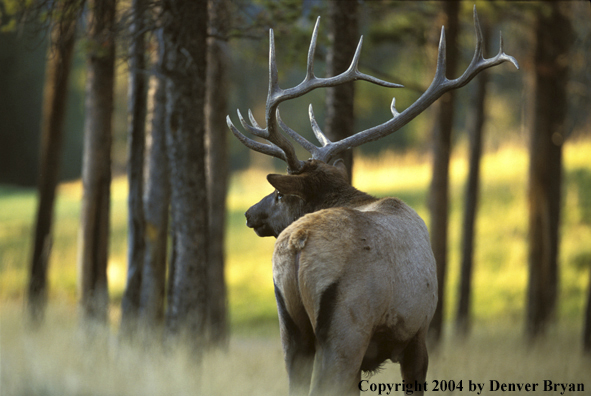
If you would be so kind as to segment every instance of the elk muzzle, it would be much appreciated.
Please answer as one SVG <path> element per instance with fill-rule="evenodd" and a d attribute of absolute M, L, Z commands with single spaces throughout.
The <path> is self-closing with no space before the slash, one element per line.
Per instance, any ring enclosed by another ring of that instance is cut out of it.
<path fill-rule="evenodd" d="M 277 236 L 269 221 L 269 209 L 273 202 L 273 193 L 265 197 L 259 202 L 248 209 L 245 213 L 247 227 L 252 228 L 258 236 L 263 237 Z"/>

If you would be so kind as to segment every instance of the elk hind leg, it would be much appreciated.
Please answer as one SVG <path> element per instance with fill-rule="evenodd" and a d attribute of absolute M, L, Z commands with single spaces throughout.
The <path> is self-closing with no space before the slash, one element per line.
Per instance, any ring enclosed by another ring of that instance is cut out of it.
<path fill-rule="evenodd" d="M 354 319 L 363 317 L 361 312 L 352 313 L 354 308 L 346 304 L 337 304 L 339 293 L 339 284 L 336 282 L 327 287 L 322 294 L 316 325 L 316 331 L 317 347 L 310 395 L 334 396 L 332 395 L 344 396 L 359 395 L 359 386 L 362 361 L 370 339 L 370 332 L 360 326 Z M 359 321 L 367 324 L 366 320 Z"/>
<path fill-rule="evenodd" d="M 360 367 L 363 356 L 363 341 L 358 339 L 344 338 L 344 343 L 352 342 L 348 346 L 338 343 L 331 342 L 318 345 L 315 357 L 311 388 L 310 393 L 311 396 L 357 396 L 360 394 L 359 384 L 361 379 L 361 372 Z"/>
<path fill-rule="evenodd" d="M 402 377 L 407 385 L 408 386 L 412 386 L 413 394 L 416 395 L 422 396 L 425 390 L 426 384 L 426 376 L 428 365 L 428 356 L 425 337 L 426 332 L 421 331 L 407 344 L 402 353 L 402 356 L 400 360 L 401 371 Z"/>
<path fill-rule="evenodd" d="M 315 351 L 315 341 L 313 331 L 308 321 L 305 321 L 299 325 L 293 319 L 288 312 L 281 292 L 277 286 L 275 286 L 275 291 L 279 317 L 281 336 L 284 354 L 284 358 L 289 378 L 289 391 L 290 395 L 308 395 L 312 374 Z"/>
<path fill-rule="evenodd" d="M 285 349 L 285 360 L 289 378 L 289 395 L 308 395 L 311 381 L 314 359 L 314 345 L 305 344 L 304 345 L 291 342 Z"/>

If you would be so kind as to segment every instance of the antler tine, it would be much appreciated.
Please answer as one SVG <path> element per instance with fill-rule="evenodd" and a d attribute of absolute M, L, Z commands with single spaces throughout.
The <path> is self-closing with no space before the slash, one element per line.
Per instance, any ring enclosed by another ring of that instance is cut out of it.
<path fill-rule="evenodd" d="M 319 142 L 323 147 L 331 143 L 332 143 L 325 135 L 321 130 L 315 118 L 312 104 L 310 104 L 309 107 L 309 116 L 312 128 L 314 133 L 316 137 Z"/>
<path fill-rule="evenodd" d="M 249 117 L 252 125 L 249 125 L 244 118 L 241 113 L 240 110 L 236 110 L 241 124 L 244 128 L 248 130 L 254 135 L 265 139 L 269 136 L 266 130 L 259 127 L 254 118 L 252 115 L 252 113 L 249 108 Z"/>
<path fill-rule="evenodd" d="M 484 40 L 478 16 L 477 14 L 475 5 L 474 4 L 473 13 L 474 23 L 476 38 L 475 54 L 474 57 L 484 58 L 483 57 L 483 44 Z"/>
<path fill-rule="evenodd" d="M 273 29 L 269 29 L 269 90 L 268 97 L 267 101 L 269 101 L 271 95 L 275 90 L 279 89 L 278 84 L 278 72 L 276 62 L 275 47 L 274 34 Z"/>
<path fill-rule="evenodd" d="M 518 70 L 520 69 L 519 65 L 515 58 L 504 53 L 503 46 L 503 39 L 501 31 L 499 34 L 500 38 L 499 52 L 495 58 L 503 58 L 503 60 L 508 61 L 514 65 Z"/>
<path fill-rule="evenodd" d="M 226 117 L 227 124 L 230 129 L 237 138 L 247 147 L 258 152 L 272 156 L 280 159 L 287 162 L 286 155 L 282 149 L 273 144 L 264 144 L 251 139 L 243 135 L 234 125 L 231 120 L 229 116 Z"/>
<path fill-rule="evenodd" d="M 463 74 L 458 78 L 448 82 L 453 86 L 449 89 L 459 88 L 465 85 L 477 74 L 481 71 L 507 61 L 511 62 L 519 70 L 519 66 L 515 58 L 504 53 L 501 34 L 499 51 L 495 57 L 487 59 L 484 58 L 482 48 L 483 38 L 477 13 L 475 5 L 473 11 L 476 40 L 477 40 L 475 53 L 470 64 Z"/>
<path fill-rule="evenodd" d="M 315 151 L 317 147 L 302 136 L 300 135 L 284 123 L 281 118 L 278 110 L 277 109 L 276 117 L 278 123 L 282 130 L 288 134 L 291 137 L 306 150 L 311 153 Z"/>
<path fill-rule="evenodd" d="M 252 125 L 257 128 L 260 129 L 262 129 L 258 124 L 250 108 L 248 112 L 249 116 L 249 119 Z"/>
<path fill-rule="evenodd" d="M 445 30 L 444 26 L 442 26 L 438 48 L 438 55 L 436 67 L 436 71 L 434 79 L 429 89 L 435 82 L 440 83 L 444 82 L 446 79 L 446 41 Z"/>
<path fill-rule="evenodd" d="M 348 69 L 341 75 L 349 75 L 354 76 L 354 79 L 367 81 L 381 86 L 392 88 L 403 88 L 404 86 L 400 84 L 387 82 L 361 72 L 358 70 L 358 66 L 362 48 L 363 42 L 363 36 L 361 36 L 357 46 L 351 63 Z"/>
<path fill-rule="evenodd" d="M 395 106 L 396 99 L 394 98 L 393 97 L 390 108 L 392 113 L 393 117 L 397 117 L 400 113 L 397 110 Z"/>
<path fill-rule="evenodd" d="M 320 17 L 318 17 L 315 24 L 308 52 L 307 63 L 307 69 L 306 80 L 314 78 L 314 73 L 313 69 L 314 63 L 314 58 L 316 47 L 317 40 L 318 30 L 320 19 Z"/>
<path fill-rule="evenodd" d="M 348 72 L 356 72 L 360 74 L 358 70 L 358 65 L 363 44 L 363 36 L 360 37 L 360 38 L 353 57 L 350 65 L 347 71 Z"/>
<path fill-rule="evenodd" d="M 277 110 L 277 119 L 280 126 L 284 131 L 306 150 L 311 154 L 314 159 L 319 148 L 313 144 L 293 130 L 282 121 L 279 114 L 279 110 Z M 312 104 L 309 104 L 309 116 L 312 128 L 315 135 L 323 147 L 332 142 L 323 134 L 315 118 L 313 111 Z"/>

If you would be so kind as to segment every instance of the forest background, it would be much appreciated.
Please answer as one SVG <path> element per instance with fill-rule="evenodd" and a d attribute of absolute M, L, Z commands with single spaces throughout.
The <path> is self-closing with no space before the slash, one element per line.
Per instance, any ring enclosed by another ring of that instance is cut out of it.
<path fill-rule="evenodd" d="M 0 45 L 0 272 L 2 389 L 12 394 L 124 394 L 203 391 L 207 393 L 274 394 L 285 392 L 271 271 L 271 256 L 274 240 L 259 238 L 244 225 L 243 212 L 271 190 L 264 177 L 269 172 L 283 172 L 286 165 L 244 148 L 225 127 L 214 132 L 226 135 L 229 188 L 226 202 L 225 279 L 228 306 L 224 353 L 213 350 L 205 354 L 205 371 L 181 348 L 166 352 L 154 347 L 120 344 L 121 307 L 128 284 L 128 142 L 129 36 L 118 39 L 114 90 L 111 197 L 108 262 L 108 316 L 99 341 L 79 337 L 80 272 L 77 268 L 80 223 L 87 61 L 89 42 L 81 16 L 69 84 L 59 186 L 55 206 L 52 247 L 48 267 L 48 310 L 42 331 L 29 329 L 25 311 L 33 245 L 40 161 L 42 113 L 47 65 L 53 55 L 49 32 L 32 23 L 21 25 L 8 18 L 11 2 L 4 2 Z M 568 54 L 560 62 L 568 64 L 567 109 L 559 144 L 562 148 L 562 169 L 556 306 L 540 339 L 526 343 L 528 302 L 529 184 L 534 96 L 536 29 L 539 14 L 550 13 L 545 2 L 475 2 L 481 21 L 490 25 L 490 44 L 484 54 L 491 57 L 498 50 L 498 32 L 502 30 L 507 54 L 515 56 L 521 67 L 519 71 L 505 64 L 489 70 L 474 256 L 470 337 L 463 338 L 454 326 L 459 302 L 465 186 L 469 171 L 470 131 L 474 115 L 475 81 L 456 93 L 449 181 L 449 236 L 444 339 L 431 361 L 430 378 L 475 380 L 585 382 L 590 362 L 581 353 L 591 275 L 591 125 L 590 113 L 591 11 L 588 2 L 563 2 L 572 31 Z M 428 86 L 434 73 L 438 37 L 445 19 L 443 2 L 400 2 L 382 1 L 358 3 L 359 34 L 365 35 L 360 69 L 381 78 L 406 85 L 394 91 L 361 82 L 355 85 L 355 131 L 365 129 L 390 119 L 389 104 L 394 95 L 399 109 L 407 108 Z M 315 18 L 321 16 L 316 74 L 323 77 L 326 67 L 324 60 L 331 44 L 328 38 L 328 1 L 232 1 L 226 34 L 228 63 L 226 112 L 235 120 L 234 109 L 251 109 L 259 122 L 263 120 L 267 80 L 268 27 L 274 27 L 281 87 L 295 86 L 303 77 L 309 39 Z M 414 207 L 429 225 L 431 216 L 428 202 L 437 109 L 435 105 L 396 134 L 355 150 L 353 185 L 376 196 L 398 196 Z M 287 124 L 313 141 L 306 113 L 309 102 L 313 104 L 318 120 L 325 119 L 325 91 L 321 89 L 282 105 L 282 115 Z M 474 49 L 472 2 L 459 3 L 458 70 L 465 68 Z M 120 24 L 133 3 L 121 1 L 117 4 Z M 124 366 L 134 367 L 140 378 L 128 385 Z M 379 375 L 392 382 L 397 369 L 390 367 Z M 146 54 L 153 56 L 157 50 L 150 32 Z M 524 368 L 514 372 L 503 364 L 507 359 Z"/>

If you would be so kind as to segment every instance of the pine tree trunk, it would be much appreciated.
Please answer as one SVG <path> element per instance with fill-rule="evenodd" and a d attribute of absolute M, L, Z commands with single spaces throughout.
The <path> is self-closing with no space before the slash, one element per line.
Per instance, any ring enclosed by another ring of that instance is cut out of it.
<path fill-rule="evenodd" d="M 166 55 L 165 71 L 167 79 L 166 90 L 166 107 L 167 149 L 170 167 L 171 197 L 171 212 L 174 230 L 175 269 L 172 298 L 170 302 L 167 327 L 173 333 L 183 332 L 198 346 L 204 341 L 206 328 L 208 285 L 207 263 L 208 255 L 208 212 L 205 164 L 205 119 L 204 115 L 205 101 L 207 13 L 207 2 L 188 0 L 170 0 L 163 2 L 162 19 L 164 51 Z"/>
<path fill-rule="evenodd" d="M 438 290 L 438 301 L 436 310 L 430 326 L 430 337 L 436 345 L 439 341 L 442 334 L 444 311 L 445 281 L 447 266 L 448 216 L 449 164 L 451 145 L 451 136 L 454 119 L 454 105 L 455 91 L 450 91 L 442 96 L 439 100 L 437 111 L 436 125 L 434 129 L 434 141 L 433 169 L 429 200 L 431 216 L 431 243 L 437 266 Z M 459 27 L 458 17 L 460 2 L 446 2 L 442 4 L 444 9 L 447 46 L 447 78 L 455 78 L 457 60 L 458 56 L 457 45 L 457 39 Z"/>
<path fill-rule="evenodd" d="M 589 272 L 589 277 L 587 297 L 586 307 L 584 315 L 583 340 L 583 349 L 585 354 L 591 355 L 591 266 Z"/>
<path fill-rule="evenodd" d="M 228 45 L 224 38 L 228 33 L 229 20 L 227 0 L 209 0 L 209 32 L 207 55 L 207 92 L 205 113 L 206 117 L 207 177 L 207 183 L 209 194 L 209 266 L 208 270 L 209 282 L 209 306 L 208 317 L 210 332 L 209 340 L 215 345 L 226 346 L 228 341 L 227 297 L 224 273 L 224 258 L 226 215 L 226 199 L 229 177 L 227 146 L 227 128 L 226 121 L 228 94 L 228 74 L 229 50 Z"/>
<path fill-rule="evenodd" d="M 145 252 L 145 223 L 143 203 L 144 179 L 144 162 L 147 102 L 147 82 L 145 51 L 145 33 L 143 33 L 146 5 L 144 0 L 132 0 L 132 19 L 130 28 L 131 38 L 129 53 L 128 120 L 128 180 L 129 184 L 128 207 L 128 267 L 127 282 L 122 301 L 121 331 L 129 335 L 135 333 L 139 314 L 141 286 Z"/>
<path fill-rule="evenodd" d="M 558 259 L 561 182 L 562 176 L 562 146 L 566 132 L 568 63 L 564 61 L 567 57 L 572 36 L 572 28 L 569 20 L 563 13 L 567 3 L 554 2 L 547 4 L 548 9 L 541 10 L 537 17 L 536 36 L 537 40 L 534 59 L 535 77 L 533 98 L 534 102 L 534 118 L 531 126 L 530 139 L 529 200 L 529 270 L 526 333 L 531 340 L 543 333 L 553 313 L 556 303 L 558 284 Z"/>
<path fill-rule="evenodd" d="M 110 199 L 112 124 L 115 52 L 114 37 L 114 29 L 116 4 L 114 0 L 89 1 L 90 16 L 88 37 L 89 45 L 85 109 L 86 107 L 83 171 L 82 175 L 84 188 L 82 203 L 78 253 L 80 301 L 82 313 L 85 319 L 93 319 L 103 322 L 107 322 L 108 294 L 107 273 Z"/>
<path fill-rule="evenodd" d="M 472 281 L 476 211 L 477 212 L 480 164 L 482 149 L 482 142 L 483 128 L 486 116 L 486 98 L 488 78 L 488 74 L 485 70 L 476 77 L 476 92 L 474 96 L 472 114 L 472 123 L 470 129 L 470 142 L 469 171 L 465 194 L 464 218 L 462 229 L 462 256 L 458 308 L 456 322 L 456 329 L 459 335 L 465 336 L 469 333 L 470 324 L 471 282 Z M 481 23 L 484 44 L 488 42 L 489 32 L 488 24 Z"/>
<path fill-rule="evenodd" d="M 165 82 L 163 78 L 153 76 L 150 83 L 151 119 L 146 150 L 146 179 L 144 207 L 146 225 L 145 242 L 145 259 L 142 276 L 142 284 L 140 310 L 140 318 L 143 324 L 149 329 L 155 330 L 162 325 L 164 316 L 164 305 L 166 285 L 166 261 L 168 234 L 170 195 L 169 168 L 166 147 L 165 123 L 166 117 L 166 103 Z"/>
<path fill-rule="evenodd" d="M 61 20 L 54 25 L 52 33 L 52 40 L 45 87 L 42 132 L 40 175 L 38 184 L 39 200 L 36 217 L 33 253 L 31 262 L 28 292 L 28 305 L 30 317 L 33 324 L 42 323 L 47 302 L 47 276 L 52 239 L 52 223 L 56 188 L 59 180 L 60 166 L 69 79 L 75 41 L 76 25 L 76 19 L 75 10 L 62 10 L 65 14 Z"/>
<path fill-rule="evenodd" d="M 332 0 L 328 1 L 329 22 L 329 39 L 331 44 L 328 49 L 326 59 L 327 77 L 335 76 L 347 70 L 354 55 L 359 37 L 358 30 L 357 1 L 350 2 Z M 326 89 L 326 102 L 325 133 L 330 140 L 337 141 L 352 135 L 354 131 L 355 122 L 354 107 L 354 83 L 352 82 Z M 349 176 L 349 182 L 351 182 L 352 174 L 353 154 L 351 149 L 337 157 L 344 160 Z"/>

